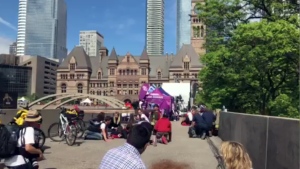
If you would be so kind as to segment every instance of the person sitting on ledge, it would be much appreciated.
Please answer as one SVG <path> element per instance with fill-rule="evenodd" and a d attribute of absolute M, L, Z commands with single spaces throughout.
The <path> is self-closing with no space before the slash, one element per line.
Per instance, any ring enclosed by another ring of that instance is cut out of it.
<path fill-rule="evenodd" d="M 167 136 L 168 136 L 170 140 L 170 134 L 172 129 L 172 125 L 169 119 L 167 114 L 163 114 L 163 117 L 156 122 L 154 129 L 156 132 L 156 137 L 153 141 L 153 144 L 155 147 L 157 142 L 165 144 L 169 143 L 168 142 L 168 141 L 166 137 Z"/>

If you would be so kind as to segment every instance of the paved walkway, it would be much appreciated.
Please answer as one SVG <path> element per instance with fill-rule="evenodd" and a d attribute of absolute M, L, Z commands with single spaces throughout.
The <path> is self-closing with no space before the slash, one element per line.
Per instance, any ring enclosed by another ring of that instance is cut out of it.
<path fill-rule="evenodd" d="M 187 133 L 187 127 L 180 126 L 179 122 L 173 122 L 173 137 L 172 142 L 167 145 L 158 145 L 157 147 L 149 146 L 142 156 L 142 160 L 143 159 L 147 166 L 149 166 L 154 162 L 161 159 L 171 159 L 177 161 L 181 161 L 186 162 L 193 166 L 196 169 L 207 169 L 216 168 L 217 164 L 217 160 L 214 158 L 209 146 L 206 140 L 196 139 L 192 139 L 188 138 Z M 47 140 L 46 145 L 52 147 L 45 151 L 46 160 L 40 163 L 41 167 L 39 168 L 48 169 L 97 169 L 106 151 L 114 147 L 122 145 L 126 140 L 120 139 L 115 139 L 108 143 L 101 141 L 84 141 L 80 140 L 77 142 L 82 143 L 78 146 L 68 146 L 64 143 L 58 143 Z"/>

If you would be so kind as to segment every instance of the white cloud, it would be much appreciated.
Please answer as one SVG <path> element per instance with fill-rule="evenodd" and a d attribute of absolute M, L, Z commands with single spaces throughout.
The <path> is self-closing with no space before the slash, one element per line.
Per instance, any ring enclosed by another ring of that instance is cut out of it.
<path fill-rule="evenodd" d="M 15 41 L 6 37 L 0 36 L 0 54 L 8 54 L 9 52 L 9 46 Z"/>
<path fill-rule="evenodd" d="M 17 28 L 13 25 L 7 21 L 0 17 L 0 23 L 14 30 L 17 30 Z"/>

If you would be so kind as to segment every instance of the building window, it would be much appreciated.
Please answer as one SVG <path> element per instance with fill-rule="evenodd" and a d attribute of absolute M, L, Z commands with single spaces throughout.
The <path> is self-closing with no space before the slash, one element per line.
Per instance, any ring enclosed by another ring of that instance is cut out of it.
<path fill-rule="evenodd" d="M 121 88 L 122 87 L 121 84 L 117 84 L 117 88 Z"/>
<path fill-rule="evenodd" d="M 146 68 L 142 68 L 142 75 L 146 75 Z"/>
<path fill-rule="evenodd" d="M 85 74 L 77 74 L 77 79 L 83 79 L 84 75 Z"/>
<path fill-rule="evenodd" d="M 129 88 L 132 88 L 133 86 L 133 84 L 129 84 Z"/>
<path fill-rule="evenodd" d="M 189 78 L 189 74 L 187 73 L 185 73 L 184 76 L 185 79 L 188 79 Z"/>
<path fill-rule="evenodd" d="M 133 74 L 133 70 L 130 70 L 131 74 L 132 76 Z"/>
<path fill-rule="evenodd" d="M 161 72 L 159 70 L 157 73 L 157 78 L 160 79 L 161 79 Z"/>
<path fill-rule="evenodd" d="M 109 86 L 111 87 L 114 87 L 114 82 L 109 82 Z"/>
<path fill-rule="evenodd" d="M 100 72 L 98 72 L 98 79 L 101 79 L 102 77 L 102 73 Z"/>
<path fill-rule="evenodd" d="M 130 73 L 129 69 L 126 70 L 126 75 L 129 75 Z"/>
<path fill-rule="evenodd" d="M 205 27 L 201 26 L 200 31 L 200 37 L 204 37 L 204 28 Z"/>
<path fill-rule="evenodd" d="M 70 70 L 75 70 L 76 66 L 76 64 L 74 63 L 70 63 Z"/>
<path fill-rule="evenodd" d="M 195 26 L 197 27 L 193 27 L 193 37 L 195 38 L 199 38 L 200 36 L 200 26 Z"/>
<path fill-rule="evenodd" d="M 61 79 L 68 79 L 68 75 L 66 74 L 61 74 Z"/>
<path fill-rule="evenodd" d="M 91 96 L 92 95 L 95 95 L 95 91 L 90 91 Z"/>
<path fill-rule="evenodd" d="M 134 88 L 139 88 L 139 84 L 134 84 Z"/>
<path fill-rule="evenodd" d="M 134 90 L 134 95 L 138 95 L 138 90 Z"/>
<path fill-rule="evenodd" d="M 142 84 L 146 83 L 146 81 L 141 81 Z"/>
<path fill-rule="evenodd" d="M 123 88 L 127 88 L 127 84 L 123 84 Z"/>
<path fill-rule="evenodd" d="M 189 70 L 189 62 L 184 62 L 184 70 Z"/>
<path fill-rule="evenodd" d="M 97 95 L 101 95 L 101 91 L 97 91 Z"/>
<path fill-rule="evenodd" d="M 134 70 L 134 75 L 137 75 L 137 70 Z"/>
<path fill-rule="evenodd" d="M 61 93 L 66 93 L 67 89 L 67 88 L 66 84 L 61 84 Z"/>
<path fill-rule="evenodd" d="M 83 86 L 80 82 L 77 86 L 77 92 L 79 93 L 83 93 Z"/>
<path fill-rule="evenodd" d="M 122 75 L 122 70 L 119 70 L 119 75 Z"/>
<path fill-rule="evenodd" d="M 75 79 L 75 75 L 74 74 L 70 74 L 70 79 Z"/>
<path fill-rule="evenodd" d="M 133 93 L 133 91 L 131 90 L 129 90 L 129 94 L 132 95 Z"/>
<path fill-rule="evenodd" d="M 114 69 L 110 69 L 110 75 L 115 75 L 115 73 Z"/>
<path fill-rule="evenodd" d="M 127 61 L 129 64 L 130 60 L 130 57 L 128 55 L 127 57 Z"/>

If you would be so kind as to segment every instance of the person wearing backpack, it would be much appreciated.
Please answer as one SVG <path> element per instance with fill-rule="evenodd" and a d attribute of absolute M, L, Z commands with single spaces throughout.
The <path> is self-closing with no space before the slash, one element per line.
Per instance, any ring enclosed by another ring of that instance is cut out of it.
<path fill-rule="evenodd" d="M 37 161 L 43 160 L 44 158 L 42 150 L 38 147 L 38 143 L 36 140 L 34 132 L 34 127 L 38 126 L 41 119 L 42 118 L 39 113 L 35 110 L 29 110 L 23 126 L 21 127 L 15 125 L 5 126 L 1 126 L 0 135 L 2 136 L 0 139 L 0 158 L 4 157 L 4 162 L 5 166 L 9 169 L 38 169 L 39 167 Z M 7 150 L 6 154 L 3 150 Z M 3 148 L 5 147 L 11 147 L 9 148 Z"/>

